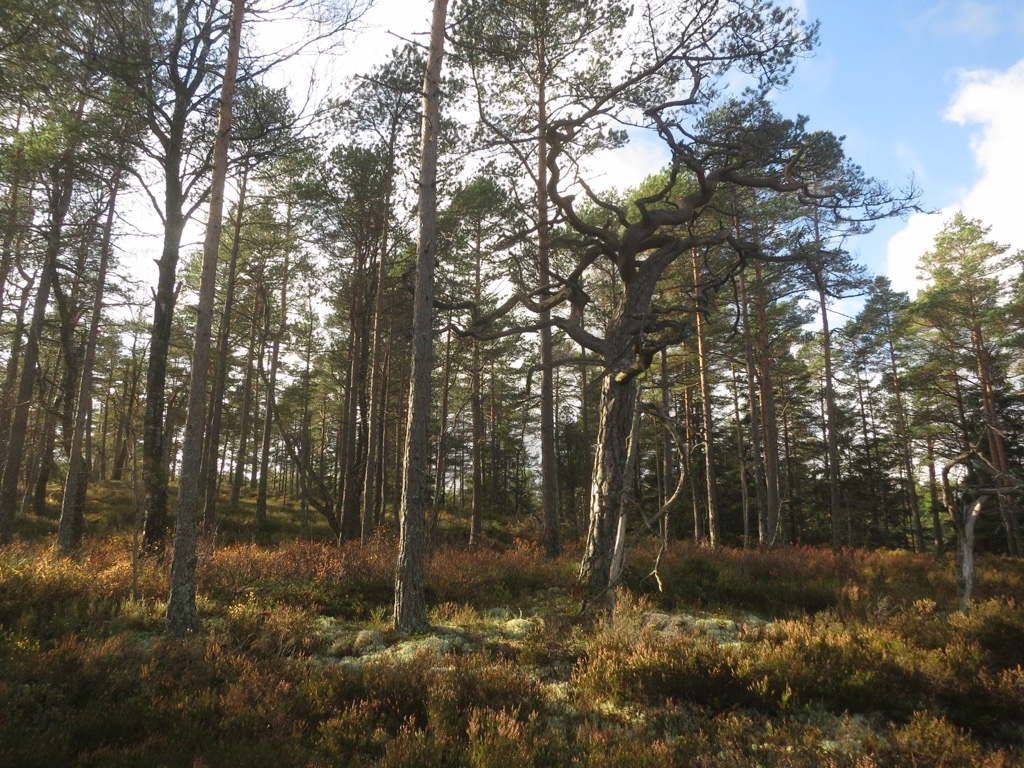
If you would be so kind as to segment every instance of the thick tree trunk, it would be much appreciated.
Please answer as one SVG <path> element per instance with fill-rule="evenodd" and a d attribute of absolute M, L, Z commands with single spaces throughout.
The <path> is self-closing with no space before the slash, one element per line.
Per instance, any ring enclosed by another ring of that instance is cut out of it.
<path fill-rule="evenodd" d="M 603 357 L 609 367 L 602 386 L 589 512 L 587 541 L 579 575 L 580 581 L 588 585 L 593 595 L 603 594 L 609 587 L 617 523 L 630 477 L 626 476 L 629 438 L 632 430 L 637 402 L 637 377 L 651 361 L 637 359 L 633 351 L 636 336 L 643 329 L 643 319 L 648 315 L 657 277 L 664 268 L 649 262 L 651 268 L 643 274 L 634 274 L 624 286 L 625 292 L 609 324 Z"/>
<path fill-rule="evenodd" d="M 419 235 L 413 317 L 412 365 L 410 375 L 408 424 L 405 445 L 400 519 L 401 527 L 396 579 L 394 619 L 396 630 L 413 631 L 429 626 L 425 601 L 424 565 L 426 550 L 424 517 L 427 503 L 427 468 L 433 325 L 434 264 L 436 256 L 437 157 L 440 122 L 440 81 L 448 0 L 434 0 L 429 49 L 423 85 L 423 111 L 419 187 Z"/>
<path fill-rule="evenodd" d="M 602 594 L 608 586 L 616 533 L 617 515 L 626 486 L 627 479 L 624 475 L 627 465 L 629 435 L 632 427 L 637 395 L 635 378 L 617 383 L 613 374 L 605 377 L 602 389 L 593 473 L 588 532 L 585 552 L 579 579 L 587 584 L 592 594 Z"/>
<path fill-rule="evenodd" d="M 198 109 L 196 95 L 213 68 L 207 66 L 218 3 L 210 1 L 204 9 L 188 4 L 178 6 L 179 13 L 171 46 L 183 55 L 169 62 L 170 103 L 166 112 L 160 108 L 151 110 L 150 123 L 159 139 L 163 152 L 161 160 L 164 186 L 163 216 L 164 234 L 162 251 L 158 263 L 158 282 L 154 297 L 153 319 L 144 399 L 143 436 L 143 482 L 145 489 L 145 505 L 142 547 L 144 552 L 161 555 L 165 549 L 167 536 L 169 467 L 172 459 L 167 442 L 173 434 L 169 424 L 165 422 L 167 360 L 170 352 L 174 306 L 177 298 L 176 271 L 184 228 L 193 211 L 183 211 L 188 189 L 182 178 L 190 119 Z"/>
<path fill-rule="evenodd" d="M 165 163 L 167 182 L 165 201 L 166 214 L 163 249 L 158 264 L 158 284 L 155 296 L 148 368 L 144 396 L 145 407 L 143 426 L 143 481 L 145 489 L 145 515 L 142 539 L 142 551 L 161 555 L 166 545 L 168 518 L 168 482 L 165 423 L 165 391 L 167 362 L 169 353 L 173 313 L 177 295 L 175 284 L 177 263 L 185 220 L 181 212 L 182 194 L 178 171 L 180 160 L 169 156 Z"/>

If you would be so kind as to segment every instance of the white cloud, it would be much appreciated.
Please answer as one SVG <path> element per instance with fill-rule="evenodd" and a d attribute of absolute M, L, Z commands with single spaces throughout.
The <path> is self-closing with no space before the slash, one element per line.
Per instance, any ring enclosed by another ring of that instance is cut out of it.
<path fill-rule="evenodd" d="M 630 141 L 620 149 L 601 151 L 586 159 L 582 175 L 593 190 L 600 191 L 612 188 L 622 191 L 637 186 L 651 174 L 657 173 L 668 165 L 671 159 L 671 154 L 666 144 L 651 131 L 641 130 L 629 131 Z"/>
<path fill-rule="evenodd" d="M 914 214 L 908 220 L 906 226 L 889 240 L 887 248 L 887 274 L 894 290 L 907 292 L 914 296 L 918 287 L 916 267 L 920 256 L 931 249 L 936 235 L 946 220 L 952 216 L 956 208 L 946 209 L 937 214 Z"/>
<path fill-rule="evenodd" d="M 979 174 L 973 185 L 943 208 L 942 215 L 915 215 L 910 218 L 906 227 L 889 240 L 887 252 L 887 272 L 895 287 L 902 290 L 916 291 L 916 259 L 931 247 L 935 234 L 954 212 L 959 210 L 991 227 L 991 237 L 1016 249 L 1024 247 L 1024 216 L 1021 211 L 1019 189 L 1024 169 L 1024 148 L 1020 141 L 1020 126 L 1024 124 L 1024 59 L 1005 71 L 977 70 L 961 73 L 959 86 L 945 115 L 946 120 L 962 125 L 981 126 L 971 138 L 970 147 Z"/>
<path fill-rule="evenodd" d="M 1024 59 L 1005 72 L 977 71 L 964 73 L 961 79 L 961 88 L 946 115 L 947 119 L 962 125 L 979 124 L 984 127 L 972 139 L 971 145 L 981 176 L 966 196 L 962 206 L 967 213 L 992 225 L 992 237 L 1008 242 L 1014 247 L 1024 247 L 1024 218 L 1021 214 L 1019 190 L 1021 177 L 1024 172 L 1024 149 L 1020 144 L 1021 128 L 1024 123 Z"/>

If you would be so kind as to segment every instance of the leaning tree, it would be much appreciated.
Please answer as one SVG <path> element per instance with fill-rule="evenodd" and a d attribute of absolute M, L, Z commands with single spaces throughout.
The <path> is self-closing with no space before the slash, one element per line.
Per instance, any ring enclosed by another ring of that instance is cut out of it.
<path fill-rule="evenodd" d="M 594 595 L 611 594 L 622 552 L 625 513 L 630 503 L 629 444 L 638 419 L 638 382 L 661 350 L 685 340 L 694 332 L 697 297 L 727 282 L 750 259 L 788 257 L 764 252 L 729 216 L 721 216 L 726 201 L 742 197 L 731 190 L 756 189 L 763 195 L 799 197 L 841 215 L 870 219 L 899 212 L 910 197 L 863 177 L 819 191 L 814 185 L 824 154 L 831 163 L 838 141 L 830 134 L 809 132 L 804 118 L 786 120 L 771 108 L 769 94 L 786 83 L 796 59 L 813 48 L 817 26 L 803 23 L 793 9 L 783 9 L 768 0 L 689 0 L 645 4 L 604 79 L 575 94 L 578 104 L 547 124 L 547 191 L 561 224 L 575 234 L 578 257 L 565 274 L 551 276 L 551 287 L 518 293 L 487 314 L 467 303 L 466 333 L 494 336 L 551 326 L 560 329 L 589 352 L 603 368 L 587 542 L 579 576 Z M 576 137 L 588 135 L 595 124 L 617 123 L 655 131 L 671 154 L 663 185 L 626 204 L 594 191 L 573 159 Z M 693 300 L 662 306 L 654 301 L 661 280 L 674 261 L 698 248 L 729 247 L 734 258 L 692 286 Z M 617 274 L 611 317 L 600 332 L 582 327 L 580 307 L 588 302 L 588 282 L 599 265 Z M 502 326 L 501 321 L 517 306 L 527 306 L 542 318 L 527 328 Z"/>

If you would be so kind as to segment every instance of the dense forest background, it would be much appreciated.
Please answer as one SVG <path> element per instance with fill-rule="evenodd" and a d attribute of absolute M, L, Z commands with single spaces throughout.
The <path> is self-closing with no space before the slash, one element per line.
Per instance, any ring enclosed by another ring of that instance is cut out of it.
<path fill-rule="evenodd" d="M 2 0 L 0 13 L 0 764 L 15 766 L 562 766 L 999 767 L 1024 764 L 1024 573 L 1020 530 L 1024 253 L 991 239 L 986 223 L 955 214 L 920 259 L 921 289 L 910 298 L 851 256 L 858 236 L 883 219 L 918 211 L 918 188 L 866 177 L 835 135 L 778 112 L 772 100 L 816 43 L 817 25 L 768 0 L 457 0 L 434 0 L 430 39 L 400 44 L 348 80 L 276 87 L 310 62 L 328 62 L 359 29 L 362 0 Z M 634 187 L 605 178 L 600 160 L 629 140 L 661 146 L 665 163 Z"/>
<path fill-rule="evenodd" d="M 487 542 L 489 520 L 514 520 L 555 556 L 565 540 L 594 539 L 595 508 L 625 501 L 632 530 L 714 546 L 771 548 L 793 543 L 940 552 L 953 546 L 968 503 L 981 498 L 978 547 L 1019 556 L 1021 388 L 1018 348 L 1024 315 L 1024 253 L 990 239 L 984 222 L 955 216 L 920 260 L 921 289 L 912 300 L 848 256 L 850 239 L 881 217 L 912 211 L 916 194 L 865 178 L 834 137 L 773 113 L 769 94 L 813 44 L 814 29 L 764 2 L 684 3 L 691 46 L 660 58 L 665 38 L 643 39 L 619 3 L 471 1 L 451 9 L 441 95 L 429 433 L 426 537 L 453 519 L 470 547 Z M 299 49 L 267 53 L 267 28 L 285 16 L 310 22 L 304 45 L 328 46 L 362 9 L 302 0 L 235 10 L 242 46 L 232 54 L 229 4 L 212 0 L 110 3 L 9 0 L 0 13 L 0 367 L 0 542 L 60 507 L 59 549 L 74 552 L 85 530 L 87 488 L 100 481 L 137 487 L 142 552 L 161 553 L 170 542 L 169 493 L 190 472 L 202 532 L 213 538 L 220 513 L 251 504 L 255 527 L 266 525 L 268 504 L 290 504 L 305 536 L 317 521 L 343 541 L 397 527 L 410 400 L 424 51 L 403 44 L 316 106 L 265 84 Z M 666 168 L 635 189 L 590 189 L 586 158 L 624 143 L 627 129 L 643 124 L 666 143 Z M 238 71 L 224 157 L 223 228 L 213 242 L 215 278 L 204 306 L 203 252 L 182 238 L 209 215 L 217 133 L 224 137 L 225 70 Z M 614 387 L 623 384 L 633 397 L 617 488 L 608 489 L 606 426 L 614 422 Z M 134 245 L 142 222 L 154 222 L 162 242 L 156 285 L 143 280 Z M 189 465 L 189 391 L 200 372 L 204 407 Z M 635 286 L 650 280 L 648 303 L 630 304 Z M 210 337 L 208 360 L 198 367 L 203 322 Z"/>

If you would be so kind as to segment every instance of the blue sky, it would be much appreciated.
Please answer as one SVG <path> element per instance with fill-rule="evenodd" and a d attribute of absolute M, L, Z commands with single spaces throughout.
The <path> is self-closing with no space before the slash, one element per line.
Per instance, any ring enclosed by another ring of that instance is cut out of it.
<path fill-rule="evenodd" d="M 849 245 L 875 273 L 889 274 L 898 289 L 914 288 L 916 258 L 928 248 L 942 221 L 958 208 L 992 226 L 992 238 L 1024 249 L 1024 19 L 1024 4 L 1019 0 L 856 0 L 805 0 L 799 5 L 807 17 L 821 20 L 820 45 L 815 57 L 800 63 L 790 91 L 780 94 L 777 102 L 782 112 L 809 114 L 812 126 L 846 136 L 846 153 L 870 175 L 898 184 L 913 172 L 922 191 L 922 206 L 943 214 L 882 223 L 872 235 L 854 239 Z"/>
<path fill-rule="evenodd" d="M 888 274 L 900 290 L 914 290 L 917 258 L 929 247 L 942 222 L 959 209 L 991 226 L 993 239 L 1024 249 L 1024 40 L 1024 0 L 778 0 L 796 6 L 805 18 L 821 21 L 817 53 L 799 63 L 790 88 L 776 97 L 779 110 L 788 115 L 808 114 L 811 127 L 843 135 L 848 156 L 870 175 L 899 186 L 913 174 L 922 191 L 921 206 L 941 213 L 879 223 L 872 234 L 856 238 L 847 245 L 875 274 Z M 345 73 L 361 72 L 405 38 L 420 37 L 428 29 L 431 0 L 378 0 L 361 33 L 353 36 L 337 65 Z M 628 188 L 666 162 L 664 147 L 657 141 L 635 141 L 632 145 L 598 161 L 591 180 L 597 186 Z"/>

